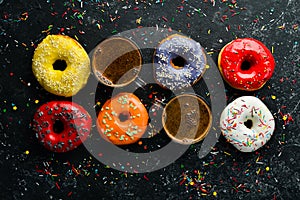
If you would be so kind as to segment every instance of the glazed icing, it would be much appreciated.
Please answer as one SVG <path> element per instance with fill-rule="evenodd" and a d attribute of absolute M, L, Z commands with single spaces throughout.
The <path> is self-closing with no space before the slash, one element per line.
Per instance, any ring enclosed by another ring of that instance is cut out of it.
<path fill-rule="evenodd" d="M 49 92 L 56 95 L 68 97 L 72 96 L 78 93 L 87 83 L 90 72 L 90 60 L 85 50 L 77 41 L 72 38 L 68 36 L 62 35 L 48 35 L 38 46 L 34 51 L 34 55 L 32 61 L 32 70 L 34 75 L 43 88 Z M 62 70 L 55 70 L 53 64 L 58 60 L 64 60 L 66 63 L 66 69 Z"/>
<path fill-rule="evenodd" d="M 149 117 L 146 109 L 138 97 L 131 93 L 119 93 L 119 94 L 110 99 L 104 103 L 98 116 L 97 125 L 98 131 L 103 138 L 117 145 L 126 145 L 134 143 L 138 141 L 144 133 L 146 131 Z"/>
<path fill-rule="evenodd" d="M 201 76 L 204 72 L 206 67 L 206 57 L 200 44 L 197 42 L 187 37 L 175 34 L 168 37 L 159 44 L 155 52 L 154 57 L 154 74 L 156 81 L 164 87 L 168 88 L 171 90 L 180 89 L 188 87 L 194 84 Z M 180 58 L 183 62 L 183 67 L 177 67 L 172 63 L 175 58 Z"/>
<path fill-rule="evenodd" d="M 273 73 L 275 66 L 275 61 L 272 54 L 264 44 L 259 41 L 252 38 L 239 38 L 227 44 L 221 51 L 219 55 L 218 61 L 218 65 L 221 73 L 225 81 L 233 87 L 237 89 L 252 91 L 259 89 L 270 79 Z"/>
<path fill-rule="evenodd" d="M 92 120 L 88 112 L 81 106 L 73 102 L 65 101 L 52 101 L 42 105 L 36 112 L 32 123 L 32 127 L 35 133 L 37 138 L 43 146 L 47 149 L 51 151 L 58 152 L 66 152 L 74 149 L 78 147 L 82 142 L 86 140 L 90 132 Z M 59 122 L 61 131 L 57 129 L 56 124 Z"/>
<path fill-rule="evenodd" d="M 220 121 L 220 125 L 222 133 L 229 142 L 239 150 L 243 152 L 252 152 L 258 149 L 264 145 L 269 141 L 272 135 L 275 128 L 275 122 L 273 116 L 265 104 L 259 99 L 255 97 L 251 96 L 244 96 L 238 98 L 229 104 L 223 111 L 221 115 Z"/>

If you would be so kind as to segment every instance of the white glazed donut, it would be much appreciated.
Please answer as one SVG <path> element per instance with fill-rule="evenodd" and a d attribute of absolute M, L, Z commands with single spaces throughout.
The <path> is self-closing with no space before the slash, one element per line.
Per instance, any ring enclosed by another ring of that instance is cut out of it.
<path fill-rule="evenodd" d="M 259 99 L 255 97 L 251 96 L 243 96 L 238 98 L 229 104 L 228 105 L 221 114 L 220 123 L 221 130 L 227 141 L 234 145 L 237 149 L 243 152 L 251 152 L 255 151 L 264 145 L 271 137 L 273 133 L 275 126 L 275 122 L 273 116 L 265 104 Z"/>

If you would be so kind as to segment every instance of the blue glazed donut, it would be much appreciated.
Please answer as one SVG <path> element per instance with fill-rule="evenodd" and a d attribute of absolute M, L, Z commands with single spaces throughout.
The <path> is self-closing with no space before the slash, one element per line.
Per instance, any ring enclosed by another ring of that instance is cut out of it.
<path fill-rule="evenodd" d="M 185 36 L 174 34 L 169 36 L 160 42 L 154 54 L 154 76 L 157 82 L 162 86 L 171 90 L 183 89 L 192 85 L 196 83 L 200 79 L 206 68 L 206 57 L 205 53 L 203 49 L 199 43 Z"/>

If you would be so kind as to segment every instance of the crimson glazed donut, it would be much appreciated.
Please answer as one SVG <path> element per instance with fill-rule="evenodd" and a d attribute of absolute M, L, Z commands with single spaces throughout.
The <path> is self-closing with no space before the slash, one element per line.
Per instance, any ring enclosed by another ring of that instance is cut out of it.
<path fill-rule="evenodd" d="M 74 149 L 78 147 L 88 137 L 92 123 L 91 117 L 85 109 L 79 105 L 73 102 L 63 101 L 52 101 L 41 105 L 34 115 L 32 126 L 37 138 L 42 144 L 45 148 L 51 151 L 56 152 L 66 152 Z"/>
<path fill-rule="evenodd" d="M 232 87 L 241 90 L 250 91 L 254 91 L 260 89 L 271 77 L 273 73 L 275 66 L 275 61 L 272 54 L 269 50 L 264 44 L 257 40 L 250 38 L 240 38 L 235 40 L 234 40 L 223 47 L 218 57 L 218 66 L 221 73 L 225 81 Z"/>
<path fill-rule="evenodd" d="M 189 87 L 197 82 L 201 77 L 205 71 L 206 67 L 206 56 L 204 51 L 200 44 L 188 37 L 177 34 L 174 34 L 162 40 L 158 46 L 155 51 L 153 60 L 154 64 L 154 72 L 155 80 L 162 86 L 171 90 L 181 89 Z"/>

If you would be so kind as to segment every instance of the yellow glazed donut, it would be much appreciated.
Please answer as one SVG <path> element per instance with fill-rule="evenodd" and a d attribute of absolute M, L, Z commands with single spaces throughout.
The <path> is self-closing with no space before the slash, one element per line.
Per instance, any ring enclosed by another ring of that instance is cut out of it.
<path fill-rule="evenodd" d="M 36 77 L 39 83 L 43 86 L 45 90 L 56 95 L 68 97 L 75 95 L 76 93 L 86 85 L 90 72 L 90 63 L 89 56 L 81 45 L 75 40 L 67 36 L 61 35 L 48 35 L 38 46 L 35 50 L 32 62 L 32 68 L 34 76 Z"/>

